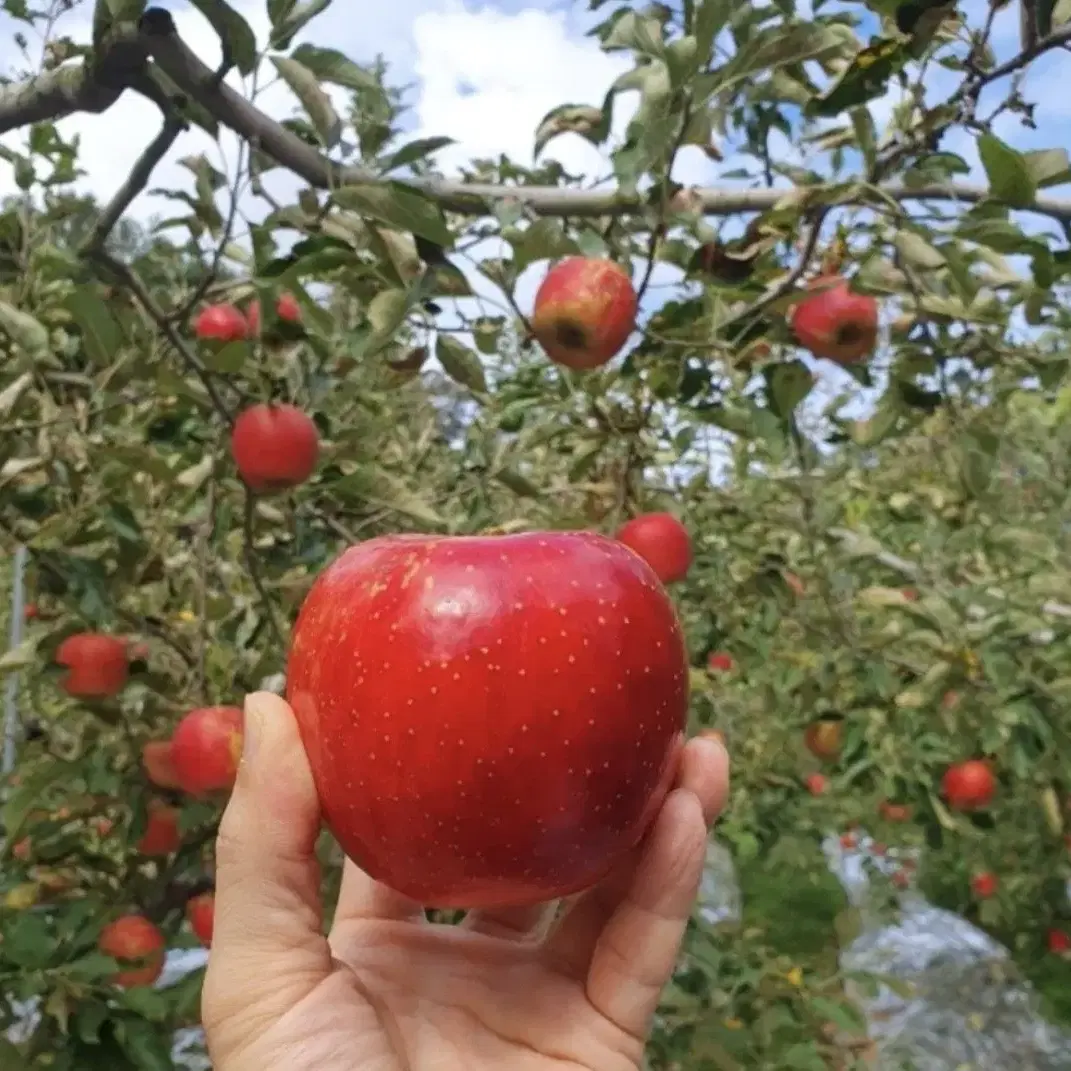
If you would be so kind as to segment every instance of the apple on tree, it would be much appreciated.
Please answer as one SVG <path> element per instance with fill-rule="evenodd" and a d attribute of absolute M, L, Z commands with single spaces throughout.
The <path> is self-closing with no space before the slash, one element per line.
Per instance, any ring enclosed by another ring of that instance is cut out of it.
<path fill-rule="evenodd" d="M 878 304 L 875 298 L 851 291 L 847 280 L 838 275 L 823 275 L 811 281 L 809 286 L 814 292 L 795 305 L 791 315 L 790 326 L 798 342 L 815 356 L 825 358 L 842 365 L 850 365 L 863 361 L 872 354 L 876 346 L 878 333 Z"/>
<path fill-rule="evenodd" d="M 119 693 L 127 682 L 129 670 L 126 640 L 100 633 L 84 632 L 68 636 L 58 647 L 55 656 L 56 663 L 68 668 L 60 684 L 69 695 L 80 698 L 109 698 Z"/>
<path fill-rule="evenodd" d="M 194 334 L 198 340 L 221 345 L 246 339 L 249 333 L 249 326 L 245 317 L 238 308 L 230 304 L 215 304 L 204 307 L 194 320 Z"/>
<path fill-rule="evenodd" d="M 691 541 L 687 530 L 679 520 L 669 513 L 660 512 L 640 515 L 623 524 L 615 534 L 615 538 L 643 558 L 653 570 L 663 584 L 669 584 L 685 579 L 692 562 L 692 552 Z"/>
<path fill-rule="evenodd" d="M 125 966 L 111 978 L 114 985 L 124 988 L 152 986 L 162 974 L 165 962 L 166 952 L 164 936 L 152 922 L 139 914 L 129 914 L 110 923 L 103 928 L 98 943 L 99 951 Z"/>
<path fill-rule="evenodd" d="M 240 477 L 254 492 L 265 493 L 290 489 L 304 483 L 314 473 L 319 457 L 319 435 L 315 422 L 299 408 L 288 404 L 256 404 L 243 411 L 236 419 L 231 436 L 231 451 Z"/>
<path fill-rule="evenodd" d="M 206 948 L 211 946 L 214 922 L 214 895 L 209 892 L 190 898 L 186 906 L 186 915 L 192 931 L 201 943 Z"/>
<path fill-rule="evenodd" d="M 171 739 L 170 755 L 176 781 L 182 790 L 192 795 L 199 795 L 230 789 L 234 784 L 241 755 L 243 738 L 243 711 L 234 706 L 214 706 L 195 709 L 186 714 L 176 727 Z"/>
<path fill-rule="evenodd" d="M 942 780 L 942 792 L 951 808 L 962 811 L 973 811 L 984 807 L 991 803 L 995 795 L 997 786 L 996 778 L 989 763 L 985 760 L 973 759 L 955 764 L 947 769 Z"/>
<path fill-rule="evenodd" d="M 179 828 L 179 812 L 176 808 L 153 802 L 149 807 L 146 828 L 135 847 L 140 854 L 151 857 L 158 857 L 170 855 L 180 847 L 181 839 Z"/>
<path fill-rule="evenodd" d="M 275 309 L 277 318 L 285 323 L 299 324 L 302 318 L 300 306 L 295 297 L 288 292 L 283 292 L 277 299 Z M 261 305 L 259 299 L 254 298 L 248 305 L 246 319 L 249 335 L 254 336 L 259 335 L 261 328 Z"/>
<path fill-rule="evenodd" d="M 618 542 L 590 532 L 533 532 L 524 534 L 464 537 L 383 536 L 350 548 L 317 578 L 299 612 L 288 660 L 287 688 L 313 772 L 326 823 L 347 855 L 372 877 L 422 903 L 444 909 L 533 904 L 570 894 L 593 885 L 641 839 L 675 777 L 685 728 L 690 667 L 673 605 L 649 565 Z"/>
<path fill-rule="evenodd" d="M 835 761 L 840 755 L 843 744 L 843 719 L 827 716 L 818 719 L 808 725 L 804 732 L 804 742 L 807 749 L 816 757 L 826 761 Z"/>
<path fill-rule="evenodd" d="M 707 664 L 711 672 L 722 673 L 731 672 L 735 666 L 735 662 L 731 655 L 726 652 L 714 652 L 709 655 Z"/>
<path fill-rule="evenodd" d="M 552 361 L 575 370 L 589 370 L 603 366 L 620 352 L 634 329 L 638 307 L 637 297 L 629 272 L 611 260 L 576 256 L 565 258 L 552 267 L 543 280 L 536 294 L 531 321 L 532 334 Z"/>
<path fill-rule="evenodd" d="M 151 783 L 161 788 L 174 790 L 181 788 L 172 757 L 170 740 L 159 740 L 146 743 L 142 749 L 142 763 L 146 776 Z"/>

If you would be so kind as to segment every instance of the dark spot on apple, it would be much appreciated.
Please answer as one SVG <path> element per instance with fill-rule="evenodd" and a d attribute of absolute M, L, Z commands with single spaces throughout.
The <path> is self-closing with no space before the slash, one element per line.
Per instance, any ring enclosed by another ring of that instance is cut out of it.
<path fill-rule="evenodd" d="M 588 343 L 587 334 L 581 326 L 571 321 L 561 321 L 555 327 L 555 338 L 563 347 L 571 349 L 585 349 Z"/>
<path fill-rule="evenodd" d="M 836 333 L 837 344 L 850 346 L 863 341 L 864 336 L 864 332 L 858 325 L 849 323 L 839 327 Z"/>

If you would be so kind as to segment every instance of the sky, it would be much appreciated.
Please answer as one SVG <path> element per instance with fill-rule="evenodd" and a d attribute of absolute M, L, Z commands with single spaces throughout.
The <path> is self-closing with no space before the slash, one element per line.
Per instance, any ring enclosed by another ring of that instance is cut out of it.
<path fill-rule="evenodd" d="M 371 4 L 337 0 L 299 39 L 339 49 L 360 62 L 384 55 L 396 84 L 408 85 L 409 123 L 415 136 L 447 135 L 458 142 L 437 155 L 438 164 L 447 174 L 472 157 L 506 154 L 523 163 L 531 160 L 534 129 L 546 113 L 561 102 L 600 104 L 608 87 L 629 65 L 623 53 L 605 54 L 585 31 L 611 7 L 592 15 L 585 0 L 400 0 Z M 159 128 L 157 109 L 129 92 L 103 116 L 73 116 L 61 122 L 63 133 L 81 135 L 82 188 L 105 201 L 123 181 L 137 156 Z M 1071 98 L 1057 54 L 1035 63 L 1023 87 L 1028 98 L 1037 102 L 1035 131 L 1025 130 L 1013 116 L 1003 115 L 994 130 L 1017 148 L 1062 146 L 1071 142 Z M 192 179 L 176 161 L 197 152 L 234 163 L 237 142 L 225 134 L 218 145 L 197 130 L 185 133 L 167 161 L 155 172 L 153 186 L 188 187 Z M 711 162 L 698 148 L 688 147 L 679 155 L 674 177 L 686 185 L 714 184 L 742 164 L 729 145 L 724 162 Z M 594 177 L 608 174 L 607 156 L 573 134 L 553 140 L 543 155 L 560 160 L 569 170 Z M 219 60 L 219 45 L 207 21 L 185 0 L 166 0 L 187 43 L 211 66 Z M 993 40 L 999 59 L 1017 52 L 1018 6 L 1012 3 L 996 17 Z M 294 113 L 297 104 L 278 80 L 257 96 L 258 106 L 279 118 Z M 0 15 L 0 74 L 11 75 L 26 64 L 11 44 L 14 27 Z M 263 43 L 267 32 L 266 0 L 232 0 Z M 974 180 L 984 180 L 971 134 L 960 132 L 946 139 L 943 148 L 959 153 L 972 165 Z M 60 21 L 59 29 L 77 40 L 87 40 L 90 7 L 84 3 Z M 931 103 L 948 94 L 959 76 L 935 67 L 926 88 Z M 650 298 L 657 303 L 680 285 L 679 272 L 659 267 Z M 172 215 L 172 206 L 145 193 L 134 203 L 134 216 Z M 772 142 L 773 155 L 785 162 L 804 163 L 800 147 L 777 133 Z M 522 308 L 529 306 L 546 264 L 531 267 L 517 293 Z M 843 372 L 822 363 L 817 369 L 829 390 L 843 389 L 849 381 Z M 870 106 L 879 126 L 889 115 L 899 93 L 894 90 Z M 965 0 L 959 8 L 977 23 L 988 0 Z M 15 190 L 10 167 L 0 161 L 0 195 Z M 297 189 L 290 179 L 275 172 L 269 183 L 281 194 Z M 982 97 L 989 109 L 1002 98 L 1004 83 Z M 615 114 L 615 129 L 622 131 L 632 104 Z M 16 148 L 23 134 L 12 133 L 0 141 Z M 863 6 L 834 1 L 826 8 Z M 31 55 L 38 56 L 41 44 L 31 42 Z M 1034 217 L 1030 226 L 1045 226 Z"/>

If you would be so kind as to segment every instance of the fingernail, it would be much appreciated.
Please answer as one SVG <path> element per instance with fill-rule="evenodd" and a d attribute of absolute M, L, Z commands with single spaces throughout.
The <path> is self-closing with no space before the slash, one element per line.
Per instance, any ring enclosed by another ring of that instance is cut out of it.
<path fill-rule="evenodd" d="M 246 696 L 244 703 L 244 712 L 242 762 L 249 761 L 255 752 L 262 730 L 263 712 L 258 700 L 258 694 L 254 693 Z"/>

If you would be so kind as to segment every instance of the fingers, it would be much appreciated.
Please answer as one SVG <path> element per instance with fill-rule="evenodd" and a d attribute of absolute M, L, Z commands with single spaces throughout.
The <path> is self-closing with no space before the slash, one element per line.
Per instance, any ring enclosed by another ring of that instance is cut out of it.
<path fill-rule="evenodd" d="M 244 749 L 237 780 L 220 824 L 216 850 L 216 885 L 213 942 L 203 992 L 203 1018 L 216 1059 L 239 1044 L 239 1035 L 270 1023 L 331 972 L 331 955 L 321 931 L 319 872 L 314 850 L 320 823 L 318 798 L 293 713 L 284 700 L 270 693 L 254 693 L 246 699 Z"/>
<path fill-rule="evenodd" d="M 587 998 L 602 1015 L 632 1037 L 644 1038 L 664 987 L 673 972 L 702 875 L 706 852 L 707 830 L 701 802 L 693 792 L 680 788 L 670 794 L 652 830 L 646 850 L 624 899 L 604 927 L 596 943 L 586 983 Z"/>
<path fill-rule="evenodd" d="M 426 920 L 423 906 L 369 877 L 351 860 L 347 858 L 344 866 L 339 898 L 334 917 L 333 929 L 348 922 L 371 919 L 391 919 L 417 922 Z"/>
<path fill-rule="evenodd" d="M 550 927 L 558 910 L 559 901 L 522 907 L 511 907 L 470 912 L 460 923 L 460 928 L 489 936 L 524 941 L 541 939 Z"/>
<path fill-rule="evenodd" d="M 595 948 L 604 927 L 628 893 L 634 881 L 637 866 L 650 848 L 650 835 L 602 883 L 577 899 L 545 943 L 544 952 L 555 968 L 577 979 L 586 978 Z M 705 827 L 711 824 L 724 807 L 729 789 L 729 758 L 724 746 L 714 738 L 697 738 L 690 741 L 683 750 L 677 786 L 693 794 L 699 801 Z"/>

